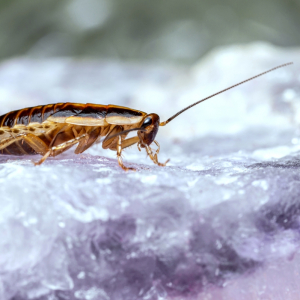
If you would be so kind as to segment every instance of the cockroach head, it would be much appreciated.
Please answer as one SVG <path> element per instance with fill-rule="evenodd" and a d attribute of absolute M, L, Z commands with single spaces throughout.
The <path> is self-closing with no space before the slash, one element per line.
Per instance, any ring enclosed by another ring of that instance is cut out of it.
<path fill-rule="evenodd" d="M 140 139 L 141 143 L 141 147 L 144 147 L 143 144 L 150 145 L 155 139 L 156 135 L 158 131 L 160 120 L 159 116 L 157 114 L 151 113 L 153 114 L 149 114 L 145 117 L 141 126 L 144 130 L 142 131 L 138 131 L 138 135 Z"/>

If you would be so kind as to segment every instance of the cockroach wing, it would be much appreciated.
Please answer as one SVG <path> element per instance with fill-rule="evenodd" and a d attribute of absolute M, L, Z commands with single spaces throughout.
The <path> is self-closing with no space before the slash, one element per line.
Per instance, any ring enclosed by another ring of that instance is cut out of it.
<path fill-rule="evenodd" d="M 89 104 L 86 104 L 84 109 L 79 113 L 77 115 L 71 116 L 65 119 L 65 123 L 77 125 L 88 126 L 104 126 L 108 124 L 105 122 L 105 118 L 107 110 L 107 106 L 103 105 L 92 104 L 88 103 Z"/>
<path fill-rule="evenodd" d="M 124 125 L 137 124 L 141 122 L 146 114 L 144 112 L 132 109 L 125 107 L 113 105 L 109 105 L 108 108 L 106 118 L 106 122 L 109 124 Z"/>
<path fill-rule="evenodd" d="M 58 111 L 57 111 L 47 118 L 46 121 L 54 122 L 59 123 L 66 123 L 66 119 L 70 117 L 74 116 L 78 114 L 85 108 L 85 104 L 75 103 L 64 103 L 62 107 L 59 107 Z"/>

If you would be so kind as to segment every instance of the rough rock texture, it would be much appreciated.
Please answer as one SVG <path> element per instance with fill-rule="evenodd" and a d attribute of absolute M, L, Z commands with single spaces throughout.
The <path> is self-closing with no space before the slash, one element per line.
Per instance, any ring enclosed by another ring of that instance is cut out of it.
<path fill-rule="evenodd" d="M 158 132 L 157 140 L 161 143 L 160 160 L 172 159 L 166 168 L 157 167 L 134 147 L 124 154 L 125 164 L 136 167 L 138 172 L 125 172 L 119 168 L 113 152 L 102 150 L 100 143 L 81 155 L 75 155 L 70 151 L 63 155 L 48 159 L 42 166 L 34 167 L 30 161 L 36 157 L 0 156 L 0 299 L 21 300 L 25 299 L 54 300 L 76 299 L 99 300 L 116 300 L 243 299 L 299 299 L 300 245 L 300 144 L 299 129 L 300 115 L 299 72 L 300 50 L 278 50 L 262 43 L 244 47 L 235 46 L 218 50 L 192 68 L 111 62 L 58 59 L 35 61 L 24 59 L 16 59 L 2 63 L 0 67 L 0 113 L 23 107 L 64 101 L 120 104 L 148 112 L 157 112 L 163 121 L 186 105 L 239 81 L 282 63 L 294 60 L 294 65 L 271 73 L 208 101 L 183 114 Z"/>

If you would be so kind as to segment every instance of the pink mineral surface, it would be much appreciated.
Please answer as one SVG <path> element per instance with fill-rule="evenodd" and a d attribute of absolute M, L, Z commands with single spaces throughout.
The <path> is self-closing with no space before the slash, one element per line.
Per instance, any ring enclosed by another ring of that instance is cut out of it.
<path fill-rule="evenodd" d="M 291 60 L 294 65 L 273 72 L 214 98 L 186 112 L 159 131 L 157 138 L 161 145 L 159 160 L 172 159 L 166 168 L 156 166 L 134 146 L 124 153 L 124 164 L 138 168 L 136 172 L 124 172 L 118 165 L 114 152 L 102 149 L 100 143 L 81 155 L 75 155 L 71 150 L 36 167 L 31 162 L 40 158 L 33 156 L 0 156 L 0 300 L 63 300 L 68 299 L 107 300 L 234 300 L 299 299 L 300 291 L 300 153 L 299 125 L 300 121 L 300 77 L 299 72 L 300 50 L 279 49 L 260 43 L 246 46 L 235 46 L 219 49 L 194 66 L 188 67 L 154 64 L 61 59 L 34 60 L 18 58 L 4 62 L 0 67 L 0 114 L 24 107 L 59 102 L 73 102 L 123 105 L 150 113 L 157 113 L 164 120 L 191 103 L 256 74 Z"/>

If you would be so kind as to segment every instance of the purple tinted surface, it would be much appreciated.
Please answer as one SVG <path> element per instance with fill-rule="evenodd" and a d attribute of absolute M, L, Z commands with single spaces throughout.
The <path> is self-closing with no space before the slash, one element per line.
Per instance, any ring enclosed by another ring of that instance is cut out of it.
<path fill-rule="evenodd" d="M 49 159 L 38 168 L 31 163 L 40 157 L 26 157 L 0 156 L 0 229 L 0 299 L 21 300 L 25 299 L 52 300 L 74 299 L 101 300 L 120 300 L 239 299 L 297 299 L 300 292 L 299 278 L 300 212 L 300 141 L 298 133 L 299 113 L 299 77 L 297 73 L 300 57 L 297 51 L 280 51 L 263 44 L 258 44 L 246 47 L 230 47 L 217 51 L 192 68 L 181 68 L 109 62 L 95 62 L 58 59 L 36 61 L 17 59 L 3 63 L 0 69 L 0 81 L 1 113 L 27 106 L 65 101 L 123 105 L 151 113 L 158 113 L 163 121 L 183 107 L 201 98 L 255 74 L 293 59 L 295 66 L 277 71 L 217 97 L 187 112 L 159 131 L 157 139 L 161 144 L 160 160 L 172 159 L 166 168 L 157 167 L 134 147 L 124 153 L 125 165 L 136 167 L 138 172 L 125 172 L 118 167 L 114 152 L 101 150 L 101 143 L 79 156 L 70 151 L 58 157 Z"/>

